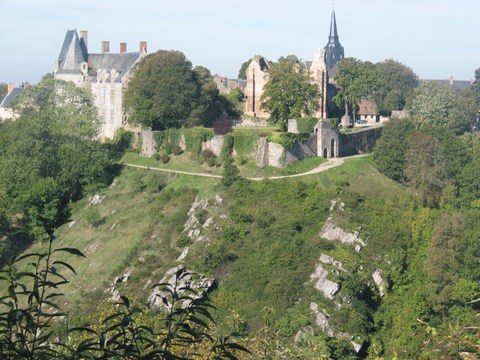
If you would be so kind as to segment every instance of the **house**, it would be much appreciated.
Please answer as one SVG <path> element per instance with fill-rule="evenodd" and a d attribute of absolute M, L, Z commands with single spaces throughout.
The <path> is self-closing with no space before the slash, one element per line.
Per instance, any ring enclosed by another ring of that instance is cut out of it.
<path fill-rule="evenodd" d="M 68 30 L 65 37 L 54 71 L 54 78 L 73 82 L 78 86 L 89 90 L 93 95 L 95 104 L 98 110 L 101 123 L 99 134 L 100 139 L 112 139 L 117 129 L 126 127 L 125 116 L 122 106 L 124 92 L 132 75 L 133 69 L 147 53 L 147 42 L 143 41 L 139 43 L 138 51 L 128 52 L 126 43 L 120 43 L 119 53 L 110 53 L 110 41 L 101 41 L 101 53 L 91 53 L 88 49 L 88 31 L 81 31 L 79 37 L 76 30 Z"/>
<path fill-rule="evenodd" d="M 23 92 L 24 88 L 22 87 L 15 87 L 15 84 L 9 82 L 6 96 L 2 99 L 0 99 L 0 121 L 10 120 L 14 120 L 19 117 L 19 114 L 14 111 L 11 107 L 13 101 Z"/>

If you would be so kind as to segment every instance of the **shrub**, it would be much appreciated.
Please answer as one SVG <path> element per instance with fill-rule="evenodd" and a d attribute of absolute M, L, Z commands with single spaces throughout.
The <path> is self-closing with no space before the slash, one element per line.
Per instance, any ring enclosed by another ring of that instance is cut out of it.
<path fill-rule="evenodd" d="M 167 154 L 163 154 L 161 157 L 162 164 L 163 163 L 168 163 L 170 160 L 170 156 Z"/>
<path fill-rule="evenodd" d="M 199 223 L 203 225 L 209 217 L 210 215 L 208 211 L 204 209 L 201 209 L 196 212 L 195 216 L 199 222 Z"/>
<path fill-rule="evenodd" d="M 158 152 L 154 154 L 154 157 L 156 161 L 160 161 L 161 157 L 160 152 L 159 154 Z"/>
<path fill-rule="evenodd" d="M 86 212 L 85 217 L 86 221 L 90 224 L 89 225 L 93 227 L 97 227 L 105 223 L 105 218 L 101 216 L 101 215 L 97 209 L 91 208 Z"/>
<path fill-rule="evenodd" d="M 307 133 L 301 133 L 297 134 L 291 133 L 271 133 L 267 138 L 268 141 L 282 145 L 286 150 L 292 150 L 296 143 L 308 141 L 310 139 L 310 135 Z"/>
<path fill-rule="evenodd" d="M 211 157 L 208 157 L 206 160 L 206 162 L 209 167 L 213 167 L 213 166 L 217 165 L 217 160 L 215 156 Z"/>
<path fill-rule="evenodd" d="M 172 150 L 173 154 L 177 156 L 183 153 L 183 150 L 180 145 L 177 144 L 173 146 Z"/>
<path fill-rule="evenodd" d="M 315 117 L 305 117 L 297 119 L 297 125 L 299 133 L 309 133 L 313 132 L 314 126 L 318 123 L 319 119 Z"/>
<path fill-rule="evenodd" d="M 165 147 L 165 151 L 167 154 L 171 154 L 173 151 L 173 145 L 169 140 L 167 143 L 166 141 Z"/>
<path fill-rule="evenodd" d="M 221 151 L 220 156 L 220 158 L 222 162 L 229 156 L 231 156 L 234 146 L 234 139 L 232 135 L 228 134 L 224 136 L 224 140 Z"/>
<path fill-rule="evenodd" d="M 176 245 L 176 246 L 182 248 L 187 247 L 193 243 L 191 242 L 193 242 L 191 238 L 185 235 L 183 235 L 177 240 Z"/>
<path fill-rule="evenodd" d="M 238 155 L 237 158 L 237 164 L 241 166 L 246 164 L 248 162 L 248 158 L 244 156 L 240 155 Z"/>

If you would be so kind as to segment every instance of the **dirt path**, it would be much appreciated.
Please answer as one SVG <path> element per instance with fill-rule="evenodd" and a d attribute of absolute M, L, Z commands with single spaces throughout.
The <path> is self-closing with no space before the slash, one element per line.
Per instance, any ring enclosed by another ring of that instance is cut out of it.
<path fill-rule="evenodd" d="M 320 173 L 339 166 L 343 164 L 346 159 L 366 156 L 366 153 L 361 155 L 356 155 L 347 157 L 339 158 L 333 158 L 321 164 L 317 167 L 313 169 L 303 173 L 290 175 L 285 175 L 265 177 L 251 177 L 245 178 L 253 181 L 272 180 L 276 180 L 288 178 L 300 177 Z M 127 163 L 122 163 L 126 166 L 150 170 L 180 174 L 195 176 L 215 178 L 223 178 L 219 175 L 214 175 L 206 173 L 198 173 L 176 170 L 165 169 L 154 167 L 144 166 Z"/>

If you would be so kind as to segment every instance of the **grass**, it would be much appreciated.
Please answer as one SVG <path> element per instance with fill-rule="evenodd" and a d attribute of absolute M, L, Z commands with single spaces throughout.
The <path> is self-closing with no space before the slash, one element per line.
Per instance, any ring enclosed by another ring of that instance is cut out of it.
<path fill-rule="evenodd" d="M 214 175 L 223 175 L 223 167 L 209 167 L 206 163 L 199 164 L 198 160 L 193 160 L 188 152 L 178 156 L 172 155 L 170 162 L 164 165 L 161 161 L 157 161 L 152 157 L 143 157 L 134 152 L 130 152 L 125 154 L 121 160 L 122 163 L 129 163 L 138 165 L 170 170 L 174 171 L 176 170 L 185 171 L 202 174 L 207 172 Z M 314 169 L 326 160 L 319 157 L 312 157 L 294 163 L 286 168 L 276 168 L 269 166 L 262 168 L 256 166 L 253 160 L 249 158 L 245 164 L 241 165 L 237 164 L 241 177 L 265 177 L 286 175 L 299 174 Z M 198 180 L 205 178 L 195 177 L 194 182 L 205 183 L 210 183 L 209 180 Z"/>

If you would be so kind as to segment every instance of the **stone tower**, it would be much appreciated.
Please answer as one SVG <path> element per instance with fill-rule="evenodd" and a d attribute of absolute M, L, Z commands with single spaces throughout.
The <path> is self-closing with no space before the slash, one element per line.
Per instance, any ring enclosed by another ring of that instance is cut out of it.
<path fill-rule="evenodd" d="M 317 85 L 321 92 L 321 98 L 319 101 L 319 105 L 318 109 L 314 115 L 325 120 L 328 116 L 328 96 L 327 92 L 328 84 L 328 76 L 327 65 L 325 61 L 325 50 L 322 48 L 319 49 L 315 49 L 314 54 L 314 58 L 310 67 L 310 73 L 315 84 Z"/>
<path fill-rule="evenodd" d="M 327 44 L 324 49 L 326 53 L 326 60 L 329 76 L 333 77 L 335 70 L 335 66 L 340 60 L 344 58 L 344 49 L 340 43 L 337 28 L 335 13 L 335 11 L 332 11 L 330 30 L 329 39 Z"/>
<path fill-rule="evenodd" d="M 256 55 L 252 60 L 246 71 L 247 78 L 246 81 L 246 86 L 244 91 L 246 98 L 245 110 L 244 113 L 248 115 L 263 118 L 268 118 L 270 114 L 261 109 L 261 97 L 264 91 L 264 87 L 268 81 L 268 71 L 270 67 L 269 62 L 264 57 Z"/>

